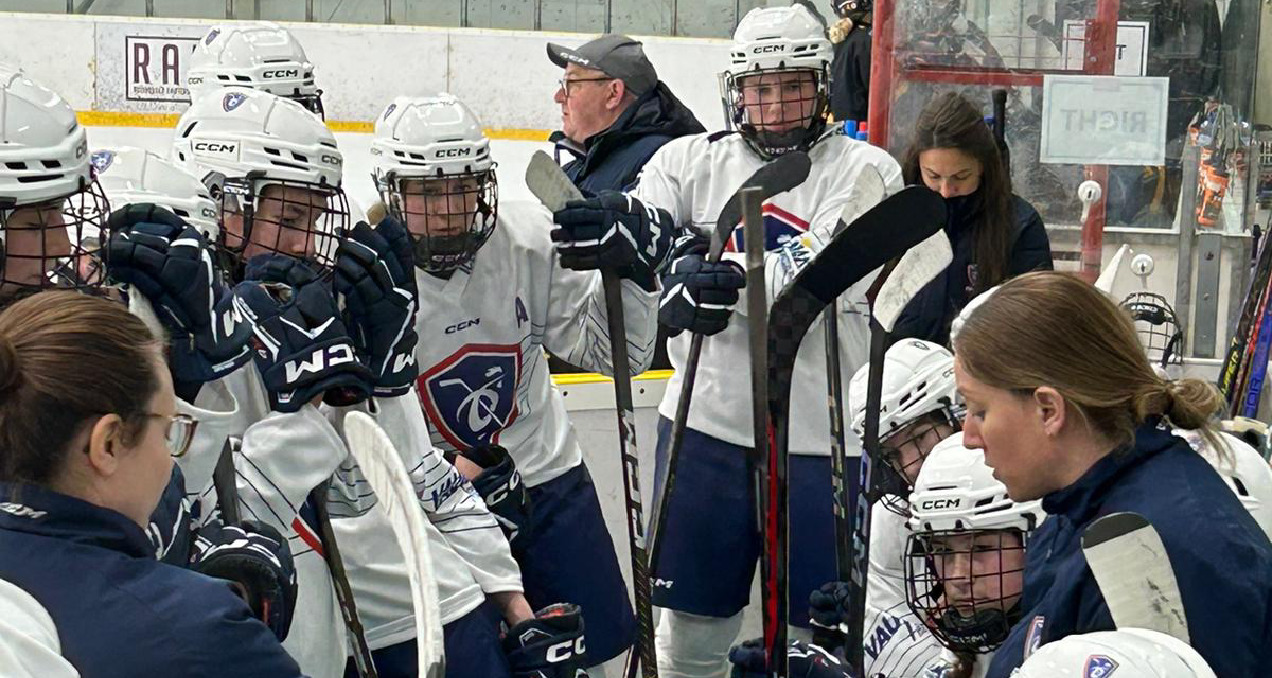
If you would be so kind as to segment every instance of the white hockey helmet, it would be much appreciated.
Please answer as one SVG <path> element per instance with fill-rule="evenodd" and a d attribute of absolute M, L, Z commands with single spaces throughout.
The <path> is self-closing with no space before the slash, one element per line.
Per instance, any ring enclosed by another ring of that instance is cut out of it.
<path fill-rule="evenodd" d="M 180 118 L 174 135 L 173 160 L 192 171 L 221 203 L 222 227 L 218 244 L 231 259 L 223 264 L 237 267 L 253 248 L 301 256 L 296 245 L 303 241 L 304 257 L 321 266 L 330 265 L 335 243 L 332 236 L 349 226 L 349 205 L 341 186 L 343 159 L 333 135 L 323 122 L 294 101 L 260 90 L 238 87 L 223 88 L 197 100 Z M 280 203 L 297 203 L 309 217 L 298 223 L 265 212 L 279 212 Z M 262 220 L 276 223 L 274 242 L 262 242 L 251 233 L 255 223 Z M 242 233 L 231 233 L 226 224 L 227 214 L 242 214 Z M 262 209 L 264 192 L 272 187 L 280 187 L 271 200 L 271 210 Z M 285 196 L 295 194 L 294 189 L 305 189 L 307 197 L 302 201 Z"/>
<path fill-rule="evenodd" d="M 443 276 L 470 262 L 492 233 L 496 224 L 498 196 L 496 175 L 488 141 L 477 118 L 465 104 L 451 94 L 441 93 L 427 97 L 396 97 L 377 119 L 371 144 L 372 177 L 389 212 L 409 229 L 415 244 L 415 263 L 424 271 Z M 432 183 L 425 196 L 425 181 Z"/>
<path fill-rule="evenodd" d="M 1196 650 L 1181 640 L 1160 632 L 1136 628 L 1072 635 L 1046 644 L 1028 656 L 1023 665 L 1012 673 L 1013 678 L 1086 678 L 1100 676 L 1112 678 L 1216 678 L 1216 674 Z"/>
<path fill-rule="evenodd" d="M 273 22 L 237 22 L 214 25 L 195 46 L 187 73 L 187 80 L 192 102 L 222 87 L 240 86 L 263 90 L 299 102 L 307 109 L 320 116 L 324 114 L 321 99 L 322 91 L 315 86 L 314 68 L 300 43 L 285 29 Z"/>
<path fill-rule="evenodd" d="M 1026 534 L 1031 532 L 1046 518 L 1040 500 L 1015 502 L 1008 496 L 1006 486 L 994 477 L 992 470 L 985 462 L 983 450 L 966 448 L 963 444 L 963 434 L 959 432 L 938 443 L 923 465 L 911 496 L 911 515 L 907 525 L 912 532 L 919 533 L 1014 529 Z"/>
<path fill-rule="evenodd" d="M 85 249 L 85 231 L 98 232 L 109 213 L 109 204 L 95 179 L 89 157 L 86 134 L 66 100 L 11 66 L 0 62 L 0 243 L 3 247 L 0 263 L 0 295 L 7 297 L 16 292 L 52 287 L 86 288 L 96 286 L 76 274 L 97 252 Z"/>
<path fill-rule="evenodd" d="M 150 151 L 133 147 L 121 146 L 116 148 L 94 150 L 91 155 L 91 161 L 103 190 L 115 209 L 131 204 L 152 203 L 171 211 L 204 234 L 211 241 L 215 241 L 219 232 L 218 219 L 218 206 L 207 187 L 186 170 Z"/>
<path fill-rule="evenodd" d="M 1023 583 L 1025 539 L 1045 518 L 1040 501 L 1014 502 L 1008 497 L 1006 487 L 992 476 L 992 470 L 985 464 L 983 451 L 965 448 L 961 432 L 938 443 L 923 465 L 910 498 L 909 538 L 905 560 L 907 604 L 944 646 L 957 652 L 986 653 L 1001 645 L 1020 616 L 1019 598 Z M 990 564 L 970 565 L 980 559 L 996 559 L 997 570 Z M 987 546 L 996 546 L 996 555 L 985 553 Z M 961 537 L 966 540 L 966 546 L 955 546 Z"/>
<path fill-rule="evenodd" d="M 802 4 L 786 7 L 767 7 L 751 9 L 737 26 L 730 49 L 730 63 L 721 79 L 722 96 L 732 123 L 739 129 L 749 145 L 763 158 L 769 159 L 793 150 L 806 150 L 819 140 L 825 130 L 828 105 L 829 69 L 833 54 L 825 25 Z M 811 75 L 815 89 L 815 95 L 787 98 L 784 88 L 772 88 L 780 91 L 776 98 L 767 99 L 762 95 L 748 107 L 744 102 L 743 86 L 750 76 L 760 76 L 788 72 L 802 72 Z M 780 103 L 782 110 L 781 120 L 751 120 L 753 112 Z M 780 130 L 762 129 L 766 126 L 787 127 Z M 798 115 L 787 112 L 792 106 L 799 111 Z"/>
<path fill-rule="evenodd" d="M 882 500 L 886 508 L 905 516 L 908 510 L 903 501 L 909 494 L 911 482 L 929 447 L 935 442 L 937 433 L 934 428 L 943 425 L 954 431 L 959 430 L 961 414 L 953 374 L 954 358 L 948 350 L 934 343 L 916 339 L 904 339 L 892 345 L 885 353 L 878 438 L 884 445 L 882 464 L 876 477 L 879 481 L 866 491 L 868 499 L 874 501 Z M 858 369 L 850 381 L 848 398 L 852 429 L 858 437 L 864 437 L 869 364 Z M 898 431 L 925 418 L 931 419 L 931 426 L 914 427 L 902 440 Z M 900 451 L 909 448 L 911 458 L 907 460 Z"/>

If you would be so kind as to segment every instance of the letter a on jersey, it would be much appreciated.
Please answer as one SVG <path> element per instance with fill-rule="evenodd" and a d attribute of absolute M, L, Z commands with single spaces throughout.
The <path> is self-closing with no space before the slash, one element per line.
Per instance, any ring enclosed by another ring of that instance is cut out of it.
<path fill-rule="evenodd" d="M 512 423 L 517 415 L 516 394 L 521 375 L 522 360 L 519 345 L 468 344 L 420 375 L 418 389 L 424 410 L 431 423 L 446 441 L 459 450 L 497 442 L 498 433 Z"/>

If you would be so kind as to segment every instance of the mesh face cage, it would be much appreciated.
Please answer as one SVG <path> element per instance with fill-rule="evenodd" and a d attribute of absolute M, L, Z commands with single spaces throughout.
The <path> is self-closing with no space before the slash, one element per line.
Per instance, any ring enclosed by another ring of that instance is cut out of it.
<path fill-rule="evenodd" d="M 68 196 L 34 205 L 0 204 L 0 268 L 0 303 L 8 303 L 44 289 L 57 288 L 90 291 L 101 286 L 103 280 L 99 238 L 110 212 L 109 203 L 96 178 L 84 183 L 80 190 Z"/>
<path fill-rule="evenodd" d="M 221 204 L 222 223 L 217 245 L 218 253 L 235 281 L 241 280 L 245 261 L 260 254 L 277 253 L 295 257 L 309 264 L 324 277 L 330 274 L 334 263 L 337 238 L 350 227 L 350 215 L 347 197 L 340 187 L 322 183 L 290 180 L 268 179 L 254 173 L 243 179 L 225 179 L 219 182 L 219 190 L 214 190 Z M 242 215 L 241 234 L 227 226 L 229 213 Z"/>
<path fill-rule="evenodd" d="M 730 119 L 749 145 L 764 159 L 772 159 L 790 151 L 807 150 L 817 141 L 825 130 L 828 105 L 827 84 L 829 80 L 825 66 L 818 68 L 777 68 L 748 70 L 744 74 L 725 73 L 724 87 Z M 780 76 L 794 74 L 797 78 Z"/>
<path fill-rule="evenodd" d="M 1139 338 L 1151 363 L 1164 369 L 1173 366 L 1183 365 L 1183 331 L 1173 309 L 1161 295 L 1149 292 L 1138 292 L 1130 295 L 1121 304 L 1131 315 Z"/>
<path fill-rule="evenodd" d="M 906 604 L 945 647 L 956 652 L 988 653 L 999 647 L 1006 638 L 1011 627 L 1020 618 L 1019 599 L 1023 585 L 1024 557 L 1024 536 L 1018 529 L 958 530 L 921 532 L 910 535 L 905 556 Z"/>
<path fill-rule="evenodd" d="M 407 227 L 414 241 L 416 266 L 425 272 L 436 275 L 448 275 L 459 268 L 468 266 L 495 229 L 498 204 L 498 189 L 494 166 L 489 169 L 426 177 L 402 177 L 390 173 L 382 196 L 392 215 Z"/>
<path fill-rule="evenodd" d="M 881 464 L 876 466 L 879 470 L 878 479 L 868 490 L 866 495 L 869 502 L 880 501 L 886 509 L 903 517 L 910 517 L 908 500 L 913 490 L 913 484 L 909 479 L 910 475 L 917 477 L 919 469 L 936 444 L 950 435 L 961 430 L 961 412 L 953 407 L 947 406 L 938 410 L 926 413 L 915 420 L 913 430 L 899 431 L 880 440 Z M 916 451 L 915 458 L 907 462 L 903 457 L 903 450 Z M 940 431 L 943 426 L 947 431 Z"/>

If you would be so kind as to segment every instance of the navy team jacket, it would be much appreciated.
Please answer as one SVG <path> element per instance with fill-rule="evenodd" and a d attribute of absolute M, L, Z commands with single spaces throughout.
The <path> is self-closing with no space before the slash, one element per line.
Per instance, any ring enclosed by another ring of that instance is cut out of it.
<path fill-rule="evenodd" d="M 0 483 L 0 578 L 23 588 L 47 610 L 56 625 L 63 655 L 86 678 L 176 677 L 297 678 L 302 672 L 263 623 L 253 618 L 248 607 L 223 583 L 194 572 L 157 561 L 154 546 L 139 526 L 119 513 L 36 486 Z"/>
<path fill-rule="evenodd" d="M 1049 516 L 1028 542 L 1022 610 L 1027 610 L 994 657 L 987 678 L 1007 678 L 1029 652 L 1044 644 L 1070 635 L 1115 629 L 1112 618 L 1081 550 L 1080 539 L 1085 528 L 1102 515 L 1133 510 L 1147 518 L 1160 534 L 1181 588 L 1191 642 L 1221 678 L 1249 678 L 1272 675 L 1272 544 L 1215 470 L 1183 440 L 1154 425 L 1139 427 L 1133 446 L 1100 460 L 1075 484 L 1044 497 L 1043 506 Z"/>

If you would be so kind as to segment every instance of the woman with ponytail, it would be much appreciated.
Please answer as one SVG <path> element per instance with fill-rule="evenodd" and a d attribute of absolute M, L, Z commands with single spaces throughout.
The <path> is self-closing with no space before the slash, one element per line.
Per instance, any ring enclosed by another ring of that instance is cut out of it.
<path fill-rule="evenodd" d="M 1266 674 L 1272 651 L 1272 543 L 1211 465 L 1171 429 L 1195 429 L 1219 450 L 1214 424 L 1222 401 L 1211 385 L 1196 379 L 1164 380 L 1152 371 L 1128 316 L 1099 291 L 1069 275 L 1040 271 L 1012 279 L 963 312 L 954 339 L 956 381 L 968 407 L 963 440 L 968 447 L 983 449 L 986 461 L 1014 501 L 1040 500 L 1049 517 L 1030 539 L 1026 559 L 1021 618 L 994 659 L 987 676 L 1005 678 L 1038 646 L 1070 635 L 1115 629 L 1112 618 L 1081 551 L 1082 531 L 1100 516 L 1128 510 L 1145 516 L 1160 533 L 1181 588 L 1191 642 L 1221 678 L 1242 678 Z"/>
<path fill-rule="evenodd" d="M 1036 270 L 1051 270 L 1052 261 L 1048 238 L 1041 217 L 1028 202 L 1012 193 L 1011 182 L 992 133 L 979 108 L 959 93 L 945 93 L 931 100 L 919 116 L 914 139 L 901 161 L 906 185 L 923 184 L 945 198 L 949 215 L 945 230 L 950 239 L 955 257 L 945 272 L 919 291 L 898 321 L 893 333 L 896 338 L 913 337 L 947 345 L 952 321 L 971 298 L 1013 276 Z"/>

